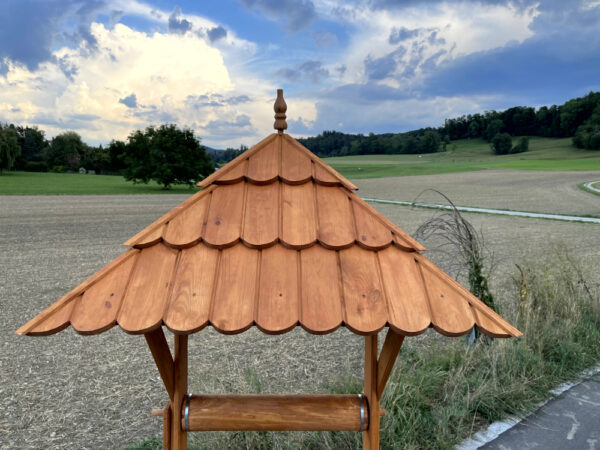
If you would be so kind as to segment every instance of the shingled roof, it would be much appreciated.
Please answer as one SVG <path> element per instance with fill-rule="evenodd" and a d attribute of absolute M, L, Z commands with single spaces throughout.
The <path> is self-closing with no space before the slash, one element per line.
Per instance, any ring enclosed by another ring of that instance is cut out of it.
<path fill-rule="evenodd" d="M 209 325 L 226 334 L 240 333 L 254 325 L 269 334 L 285 333 L 299 324 L 310 333 L 323 334 L 344 326 L 361 335 L 374 334 L 387 325 L 401 335 L 418 335 L 430 327 L 447 336 L 463 336 L 475 325 L 484 333 L 493 337 L 521 336 L 518 331 L 421 254 L 423 247 L 355 194 L 355 186 L 287 134 L 274 133 L 201 182 L 201 190 L 126 242 L 130 249 L 23 326 L 16 333 L 30 335 L 50 335 L 71 325 L 79 334 L 99 334 L 117 324 L 128 333 L 141 334 L 165 325 L 175 333 L 189 335 Z"/>

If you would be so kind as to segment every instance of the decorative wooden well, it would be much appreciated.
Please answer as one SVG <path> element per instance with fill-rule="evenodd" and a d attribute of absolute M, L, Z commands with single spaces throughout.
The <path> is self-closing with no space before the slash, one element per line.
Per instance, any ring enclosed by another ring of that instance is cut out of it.
<path fill-rule="evenodd" d="M 188 431 L 229 430 L 351 430 L 364 432 L 364 448 L 379 449 L 380 399 L 405 336 L 418 335 L 430 327 L 447 336 L 463 336 L 475 326 L 488 337 L 516 337 L 522 334 L 422 255 L 423 247 L 354 193 L 357 187 L 284 132 L 286 106 L 280 89 L 275 104 L 275 132 L 198 184 L 203 189 L 127 241 L 127 251 L 19 329 L 18 334 L 34 336 L 51 335 L 71 325 L 80 335 L 100 334 L 117 324 L 127 333 L 144 335 L 171 401 L 163 411 L 165 449 L 186 449 Z M 238 334 L 255 325 L 267 334 L 282 334 L 299 325 L 312 334 L 327 334 L 342 326 L 365 337 L 364 395 L 188 395 L 188 335 L 200 331 L 209 324 L 223 334 Z M 174 334 L 174 355 L 170 352 L 162 325 Z M 378 356 L 378 331 L 388 328 L 383 348 Z"/>

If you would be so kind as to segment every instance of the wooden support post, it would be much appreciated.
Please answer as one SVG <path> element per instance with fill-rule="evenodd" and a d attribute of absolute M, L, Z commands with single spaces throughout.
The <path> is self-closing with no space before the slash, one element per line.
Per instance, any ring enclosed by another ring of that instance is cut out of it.
<path fill-rule="evenodd" d="M 404 336 L 398 334 L 390 328 L 386 336 L 377 364 L 377 392 L 378 398 L 381 398 L 388 379 L 390 375 L 404 339 Z"/>
<path fill-rule="evenodd" d="M 379 444 L 380 422 L 379 405 L 379 397 L 377 387 L 377 379 L 378 381 L 377 371 L 378 335 L 374 334 L 365 337 L 365 351 L 364 374 L 364 393 L 368 400 L 369 412 L 369 425 L 367 430 L 363 432 L 363 448 L 366 450 L 379 450 Z"/>
<path fill-rule="evenodd" d="M 173 374 L 174 392 L 172 404 L 171 439 L 171 450 L 183 450 L 187 449 L 187 433 L 181 428 L 181 419 L 182 405 L 184 397 L 187 393 L 188 383 L 188 336 L 174 334 L 174 367 Z"/>
<path fill-rule="evenodd" d="M 172 415 L 171 402 L 169 402 L 166 406 L 163 412 L 163 450 L 170 450 L 172 441 L 171 438 L 172 419 Z"/>
<path fill-rule="evenodd" d="M 173 375 L 174 371 L 173 366 L 173 359 L 169 347 L 161 326 L 157 329 L 144 334 L 146 340 L 151 352 L 170 399 L 173 400 L 174 389 L 173 388 Z"/>

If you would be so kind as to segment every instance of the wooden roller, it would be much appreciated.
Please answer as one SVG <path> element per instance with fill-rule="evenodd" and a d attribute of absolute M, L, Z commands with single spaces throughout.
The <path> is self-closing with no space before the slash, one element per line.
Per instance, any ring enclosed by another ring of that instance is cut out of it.
<path fill-rule="evenodd" d="M 363 431 L 369 427 L 369 410 L 366 397 L 357 394 L 331 395 L 283 395 L 257 394 L 253 395 L 189 395 L 183 401 L 181 419 L 182 429 L 186 431 Z"/>

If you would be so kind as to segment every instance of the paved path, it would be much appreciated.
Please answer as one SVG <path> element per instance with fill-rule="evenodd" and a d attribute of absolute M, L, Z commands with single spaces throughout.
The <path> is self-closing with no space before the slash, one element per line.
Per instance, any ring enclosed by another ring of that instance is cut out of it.
<path fill-rule="evenodd" d="M 538 411 L 511 428 L 500 434 L 494 439 L 482 445 L 477 445 L 476 440 L 470 439 L 458 448 L 462 450 L 482 449 L 489 450 L 516 450 L 533 449 L 556 450 L 600 450 L 600 372 L 595 376 L 567 390 L 541 407 Z"/>
<path fill-rule="evenodd" d="M 596 184 L 600 183 L 600 181 L 592 181 L 584 183 L 584 187 L 585 187 L 588 189 L 600 194 L 600 189 L 594 186 Z"/>
<path fill-rule="evenodd" d="M 541 213 L 521 211 L 504 210 L 496 209 L 461 206 L 456 206 L 456 210 L 463 212 L 471 212 L 523 217 L 529 218 L 557 220 L 563 221 L 576 222 L 593 223 L 600 224 L 600 218 L 568 215 Z M 450 210 L 454 208 L 448 205 L 416 202 L 388 200 L 383 199 L 369 198 L 362 199 L 369 202 L 391 204 L 403 206 L 410 206 L 422 208 Z"/>

